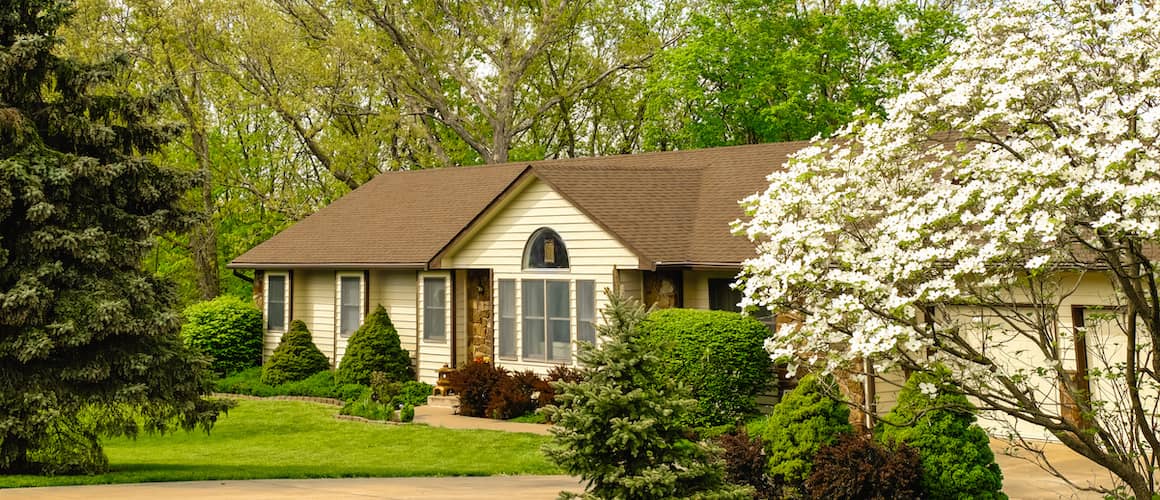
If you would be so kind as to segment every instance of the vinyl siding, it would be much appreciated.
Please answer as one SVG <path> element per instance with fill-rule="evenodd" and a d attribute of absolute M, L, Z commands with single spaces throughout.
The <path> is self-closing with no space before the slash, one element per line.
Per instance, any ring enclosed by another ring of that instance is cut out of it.
<path fill-rule="evenodd" d="M 334 364 L 335 310 L 336 301 L 335 272 L 328 270 L 309 270 L 299 269 L 294 271 L 291 285 L 293 289 L 293 319 L 302 320 L 310 331 L 315 344 Z M 280 340 L 280 335 L 271 342 L 267 337 L 265 356 L 269 356 Z"/>
<path fill-rule="evenodd" d="M 547 185 L 538 180 L 532 180 L 523 190 L 511 196 L 504 206 L 499 206 L 471 237 L 442 261 L 443 268 L 493 269 L 493 300 L 498 304 L 498 279 L 569 280 L 571 338 L 576 339 L 576 280 L 595 280 L 597 312 L 608 304 L 602 290 L 614 287 L 613 276 L 617 269 L 635 269 L 640 261 L 637 257 Z M 568 253 L 570 269 L 522 270 L 523 251 L 529 237 L 540 227 L 549 227 L 560 236 Z M 522 349 L 522 286 L 516 285 L 516 342 L 518 354 L 517 359 L 501 359 L 497 362 L 512 370 L 532 370 L 542 373 L 560 361 L 523 360 Z M 499 328 L 495 328 L 494 343 L 499 345 Z"/>
<path fill-rule="evenodd" d="M 720 278 L 733 280 L 737 276 L 737 271 L 684 271 L 682 280 L 684 285 L 683 296 L 683 307 L 691 309 L 699 309 L 708 310 L 710 304 L 709 299 L 708 280 Z"/>
<path fill-rule="evenodd" d="M 399 335 L 402 348 L 408 351 L 412 359 L 412 364 L 415 365 L 417 359 L 418 331 L 418 271 L 372 271 L 370 283 L 370 306 L 372 311 L 379 305 L 383 306 Z"/>

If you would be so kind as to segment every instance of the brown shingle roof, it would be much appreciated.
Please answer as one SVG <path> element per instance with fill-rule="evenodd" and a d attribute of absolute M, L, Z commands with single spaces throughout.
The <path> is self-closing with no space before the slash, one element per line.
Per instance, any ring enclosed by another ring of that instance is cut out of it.
<path fill-rule="evenodd" d="M 803 142 L 797 142 L 630 155 L 543 161 L 384 174 L 234 260 L 230 267 L 348 266 L 353 267 L 424 266 L 488 205 L 516 181 L 525 170 L 540 178 L 649 264 L 736 264 L 754 254 L 753 244 L 731 234 L 729 223 L 743 215 L 738 200 L 769 187 L 765 177 L 783 164 L 789 155 L 807 144 Z"/>
<path fill-rule="evenodd" d="M 422 267 L 463 227 L 526 169 L 528 165 L 506 164 L 501 165 L 398 172 L 382 174 L 315 213 L 288 228 L 233 260 L 229 267 L 244 268 L 299 267 Z"/>

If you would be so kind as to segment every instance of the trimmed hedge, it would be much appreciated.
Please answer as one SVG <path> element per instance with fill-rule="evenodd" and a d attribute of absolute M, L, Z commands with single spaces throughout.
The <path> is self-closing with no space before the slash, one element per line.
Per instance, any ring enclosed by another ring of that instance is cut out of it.
<path fill-rule="evenodd" d="M 263 368 L 262 377 L 262 382 L 271 385 L 277 385 L 305 379 L 321 371 L 326 371 L 330 369 L 329 361 L 313 342 L 311 335 L 304 322 L 300 320 L 295 320 L 290 323 L 289 331 L 285 332 L 279 344 Z"/>
<path fill-rule="evenodd" d="M 808 375 L 801 379 L 799 385 L 774 407 L 772 414 L 765 422 L 764 437 L 772 481 L 793 492 L 800 492 L 811 472 L 814 458 L 819 449 L 833 443 L 840 436 L 853 431 L 849 421 L 849 409 L 843 402 L 833 399 L 829 394 L 838 392 L 835 386 L 830 392 L 826 387 L 835 385 L 829 380 L 819 380 L 815 375 Z"/>
<path fill-rule="evenodd" d="M 369 388 L 356 384 L 335 384 L 333 374 L 328 370 L 322 371 L 302 380 L 276 385 L 272 385 L 262 382 L 262 367 L 253 367 L 215 381 L 214 389 L 218 392 L 242 394 L 262 397 L 277 396 L 303 396 L 333 398 L 348 401 L 357 399 L 365 393 L 369 393 Z"/>
<path fill-rule="evenodd" d="M 353 383 L 369 385 L 372 372 L 382 372 L 390 381 L 401 382 L 415 379 L 410 356 L 401 346 L 399 335 L 383 306 L 379 305 L 365 320 L 358 330 L 351 336 L 346 350 L 336 374 L 336 380 L 342 383 Z"/>
<path fill-rule="evenodd" d="M 237 372 L 260 364 L 263 335 L 261 311 L 253 305 L 233 296 L 221 296 L 209 301 L 200 302 L 189 306 L 182 312 L 185 322 L 181 330 L 184 343 L 212 357 L 211 369 L 220 375 Z"/>
<path fill-rule="evenodd" d="M 755 319 L 731 312 L 682 309 L 666 309 L 652 312 L 640 326 L 643 333 L 642 341 L 661 356 L 662 376 L 682 383 L 691 389 L 693 397 L 697 399 L 697 407 L 687 418 L 687 424 L 697 427 L 705 427 L 737 423 L 758 412 L 755 396 L 764 391 L 772 380 L 771 369 L 772 363 L 768 353 L 764 349 L 764 341 L 771 335 L 768 327 Z"/>
<path fill-rule="evenodd" d="M 922 485 L 928 499 L 1007 499 L 1002 492 L 1002 474 L 994 459 L 986 432 L 976 424 L 975 408 L 955 386 L 946 368 L 938 368 L 932 373 L 918 372 L 911 376 L 899 395 L 897 406 L 883 418 L 883 423 L 876 427 L 880 440 L 887 443 L 904 443 L 917 449 L 921 455 L 923 468 Z M 937 391 L 933 398 L 921 389 Z"/>

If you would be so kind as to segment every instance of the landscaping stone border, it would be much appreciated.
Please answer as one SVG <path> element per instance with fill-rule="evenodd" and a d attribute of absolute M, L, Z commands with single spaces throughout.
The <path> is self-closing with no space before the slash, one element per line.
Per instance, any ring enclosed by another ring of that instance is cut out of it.
<path fill-rule="evenodd" d="M 333 398 L 302 396 L 291 396 L 283 395 L 266 397 L 232 393 L 216 393 L 211 393 L 212 397 L 235 399 L 256 400 L 279 400 L 296 401 L 311 402 L 341 407 L 345 403 L 341 400 Z"/>

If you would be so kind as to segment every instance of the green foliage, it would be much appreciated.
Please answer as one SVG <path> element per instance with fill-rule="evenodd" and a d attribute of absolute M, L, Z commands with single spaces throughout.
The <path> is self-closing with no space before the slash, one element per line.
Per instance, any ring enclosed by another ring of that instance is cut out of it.
<path fill-rule="evenodd" d="M 428 397 L 432 395 L 433 391 L 432 385 L 417 381 L 397 382 L 392 382 L 381 372 L 371 372 L 371 389 L 374 399 L 393 408 L 399 408 L 405 405 L 419 406 L 426 404 Z"/>
<path fill-rule="evenodd" d="M 263 367 L 262 382 L 271 385 L 278 385 L 288 382 L 302 380 L 321 371 L 330 369 L 329 361 L 313 342 L 311 335 L 304 322 L 295 320 L 290 323 L 288 331 L 284 333 L 279 344 L 275 349 L 271 357 Z"/>
<path fill-rule="evenodd" d="M 348 401 L 356 400 L 371 391 L 368 387 L 357 384 L 336 384 L 332 373 L 328 370 L 318 372 L 302 380 L 275 385 L 271 385 L 262 381 L 262 367 L 253 367 L 215 381 L 215 390 L 219 392 L 250 395 L 262 397 L 279 396 L 302 396 L 332 398 Z"/>
<path fill-rule="evenodd" d="M 838 391 L 831 380 L 824 380 L 812 375 L 808 375 L 800 381 L 799 385 L 779 402 L 766 422 L 764 436 L 771 477 L 775 482 L 793 491 L 799 491 L 811 472 L 813 459 L 819 449 L 834 442 L 840 435 L 851 432 L 848 406 L 830 396 Z"/>
<path fill-rule="evenodd" d="M 211 428 L 218 415 L 229 404 L 201 398 L 210 388 L 206 361 L 181 343 L 172 284 L 151 275 L 141 264 L 159 234 L 185 229 L 192 221 L 180 199 L 195 183 L 195 177 L 149 160 L 173 136 L 174 128 L 156 119 L 161 96 L 113 92 L 112 85 L 130 64 L 124 57 L 88 64 L 59 55 L 58 30 L 71 14 L 71 2 L 60 0 L 11 0 L 0 3 L 0 472 L 65 473 L 102 471 L 107 465 L 98 438 L 103 435 L 137 435 L 143 426 L 147 431 L 166 432 L 176 429 Z"/>
<path fill-rule="evenodd" d="M 651 313 L 641 325 L 642 341 L 655 348 L 661 358 L 662 374 L 688 386 L 697 400 L 697 409 L 688 416 L 688 423 L 696 427 L 733 424 L 757 411 L 755 396 L 767 387 L 771 378 L 771 361 L 763 342 L 769 335 L 769 329 L 761 321 L 732 312 L 683 309 L 663 309 Z"/>
<path fill-rule="evenodd" d="M 917 372 L 910 377 L 900 394 L 897 405 L 876 429 L 881 440 L 887 443 L 904 443 L 917 449 L 921 455 L 923 468 L 922 487 L 929 499 L 1006 499 L 1006 495 L 1002 493 L 1002 474 L 994 458 L 986 432 L 975 423 L 975 408 L 951 381 L 949 371 L 940 367 L 931 372 Z M 934 398 L 923 392 L 923 388 L 938 391 Z"/>
<path fill-rule="evenodd" d="M 610 294 L 608 307 L 602 312 L 606 323 L 598 327 L 604 341 L 598 348 L 582 343 L 576 356 L 588 375 L 582 382 L 557 382 L 559 405 L 546 407 L 545 414 L 557 424 L 551 429 L 556 439 L 544 449 L 548 456 L 569 474 L 580 476 L 586 482 L 588 495 L 597 498 L 624 498 L 641 499 L 681 497 L 719 498 L 746 498 L 750 491 L 724 484 L 722 466 L 713 460 L 705 446 L 688 438 L 688 429 L 680 425 L 682 418 L 694 405 L 686 389 L 661 374 L 661 363 L 653 348 L 642 342 L 640 326 L 645 314 L 639 303 Z"/>
<path fill-rule="evenodd" d="M 371 372 L 383 372 L 389 380 L 400 382 L 415 379 L 409 354 L 402 348 L 398 334 L 383 306 L 379 305 L 364 321 L 362 325 L 351 337 L 336 374 L 336 379 L 341 383 L 352 383 L 369 385 Z"/>
<path fill-rule="evenodd" d="M 909 500 L 923 497 L 920 482 L 922 467 L 918 452 L 905 444 L 900 443 L 891 448 L 881 446 L 868 437 L 846 434 L 833 444 L 822 447 L 814 458 L 813 470 L 805 484 L 811 498 L 830 500 Z"/>
<path fill-rule="evenodd" d="M 346 402 L 338 412 L 343 415 L 349 415 L 362 417 L 371 420 L 389 421 L 394 419 L 395 410 L 394 406 L 383 403 L 372 398 L 369 391 L 358 398 Z"/>
<path fill-rule="evenodd" d="M 857 109 L 882 114 L 880 101 L 901 91 L 904 74 L 932 65 L 943 57 L 950 42 L 962 32 L 961 22 L 941 4 L 905 1 L 884 3 L 844 2 L 806 5 L 790 0 L 710 0 L 699 5 L 689 21 L 689 36 L 678 46 L 662 54 L 649 86 L 657 97 L 651 104 L 661 117 L 677 112 L 684 114 L 664 122 L 652 121 L 646 133 L 650 148 L 677 149 L 809 139 L 818 134 L 827 135 L 848 122 Z"/>
<path fill-rule="evenodd" d="M 400 421 L 405 423 L 412 422 L 415 416 L 415 406 L 410 404 L 405 404 L 400 410 Z"/>
<path fill-rule="evenodd" d="M 185 320 L 181 333 L 186 345 L 195 348 L 212 357 L 212 369 L 219 374 L 230 374 L 260 364 L 263 338 L 262 312 L 252 304 L 231 296 L 222 296 L 212 300 L 198 303 L 187 307 L 182 314 Z"/>

